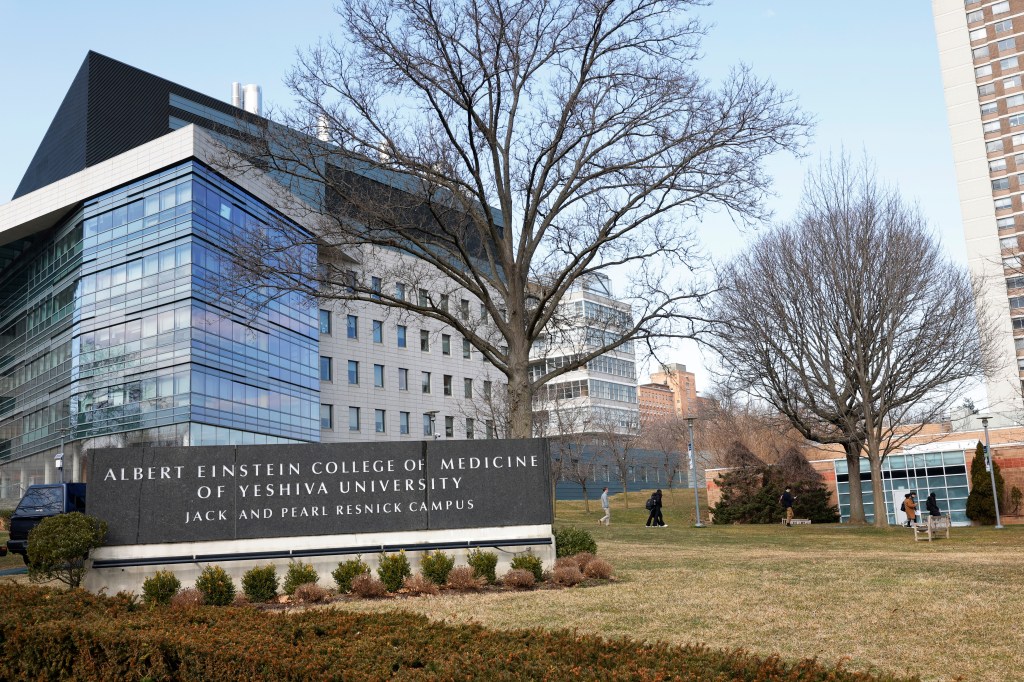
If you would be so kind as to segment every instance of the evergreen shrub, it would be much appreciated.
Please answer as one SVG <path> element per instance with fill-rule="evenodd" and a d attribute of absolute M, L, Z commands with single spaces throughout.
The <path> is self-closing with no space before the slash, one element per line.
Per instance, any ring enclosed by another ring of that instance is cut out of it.
<path fill-rule="evenodd" d="M 425 553 L 420 562 L 420 567 L 422 575 L 437 585 L 442 585 L 446 583 L 449 572 L 453 569 L 455 562 L 455 558 L 439 550 L 429 553 Z"/>
<path fill-rule="evenodd" d="M 201 573 L 196 582 L 196 588 L 202 595 L 205 604 L 215 606 L 227 606 L 232 604 L 235 598 L 236 588 L 231 578 L 223 568 L 217 565 L 208 565 Z"/>
<path fill-rule="evenodd" d="M 368 565 L 361 560 L 361 556 L 338 563 L 338 567 L 332 572 L 338 591 L 343 594 L 352 591 L 352 582 L 357 576 L 370 573 L 370 569 Z"/>
<path fill-rule="evenodd" d="M 566 557 L 578 554 L 582 552 L 593 554 L 597 554 L 597 546 L 591 534 L 585 530 L 570 526 L 565 528 L 558 529 L 554 533 L 557 557 Z"/>
<path fill-rule="evenodd" d="M 493 584 L 497 581 L 496 576 L 497 554 L 493 552 L 486 552 L 479 549 L 474 549 L 469 552 L 467 559 L 467 563 L 473 570 L 476 576 L 484 578 L 488 584 Z"/>
<path fill-rule="evenodd" d="M 312 564 L 297 561 L 290 562 L 282 587 L 285 593 L 290 596 L 294 594 L 296 588 L 302 585 L 310 583 L 317 583 L 319 579 L 319 575 Z"/>
<path fill-rule="evenodd" d="M 377 572 L 381 581 L 389 592 L 396 592 L 401 588 L 405 578 L 411 575 L 411 567 L 403 549 L 397 553 L 389 555 L 385 553 L 381 554 L 379 559 Z"/>
<path fill-rule="evenodd" d="M 511 569 L 521 569 L 530 571 L 534 576 L 537 582 L 543 581 L 543 564 L 540 558 L 530 553 L 526 553 L 513 558 L 511 565 Z"/>
<path fill-rule="evenodd" d="M 147 578 L 142 584 L 143 602 L 149 605 L 168 605 L 181 588 L 181 581 L 170 571 L 157 571 L 154 575 Z"/>
<path fill-rule="evenodd" d="M 257 603 L 270 602 L 276 598 L 279 585 L 279 579 L 274 565 L 270 564 L 265 566 L 252 568 L 243 575 L 242 584 L 243 593 L 250 602 Z"/>

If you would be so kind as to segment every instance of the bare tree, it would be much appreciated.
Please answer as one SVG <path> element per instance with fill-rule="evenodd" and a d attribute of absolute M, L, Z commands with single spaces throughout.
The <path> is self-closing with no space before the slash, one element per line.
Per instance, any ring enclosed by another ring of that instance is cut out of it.
<path fill-rule="evenodd" d="M 548 381 L 632 340 L 652 349 L 670 339 L 695 337 L 705 323 L 698 304 L 708 291 L 691 276 L 699 261 L 693 224 L 708 209 L 726 209 L 740 223 L 764 218 L 763 199 L 770 183 L 763 164 L 771 153 L 800 150 L 810 123 L 789 95 L 740 66 L 714 86 L 696 72 L 703 27 L 690 11 L 701 0 L 450 0 L 355 0 L 339 5 L 344 39 L 321 44 L 304 53 L 287 80 L 300 105 L 269 126 L 248 128 L 247 164 L 283 182 L 303 204 L 291 208 L 311 230 L 266 230 L 233 244 L 233 281 L 271 295 L 291 289 L 322 300 L 367 301 L 438 320 L 459 332 L 507 378 L 511 435 L 530 436 L 532 393 Z M 614 334 L 595 334 L 567 362 L 531 378 L 530 349 L 560 313 L 562 298 L 586 277 L 610 273 L 627 282 L 620 296 L 632 306 L 632 316 L 609 315 Z M 356 272 L 358 263 L 380 267 L 381 279 L 412 283 L 427 295 L 409 297 Z M 306 243 L 317 247 L 322 263 L 318 272 L 288 254 Z M 480 303 L 484 315 L 465 315 L 456 301 Z"/>
<path fill-rule="evenodd" d="M 638 425 L 624 429 L 615 419 L 607 418 L 593 421 L 596 438 L 596 444 L 601 454 L 614 466 L 622 486 L 625 507 L 628 509 L 628 482 L 629 474 L 635 464 L 636 450 L 639 444 L 640 438 Z"/>
<path fill-rule="evenodd" d="M 804 445 L 807 441 L 795 431 L 787 418 L 769 405 L 759 401 L 747 399 L 725 385 L 716 385 L 710 391 L 707 399 L 700 402 L 697 418 L 694 422 L 695 437 L 701 444 L 701 448 L 709 457 L 709 467 L 728 467 L 730 450 L 737 439 L 763 462 L 772 463 L 790 448 Z"/>
<path fill-rule="evenodd" d="M 880 463 L 886 454 L 916 434 L 927 419 L 948 410 L 968 382 L 984 373 L 983 346 L 990 334 L 978 326 L 970 277 L 943 252 L 917 208 L 904 200 L 896 188 L 879 185 L 869 164 L 854 165 L 845 155 L 825 160 L 809 180 L 795 221 L 772 229 L 727 267 L 723 275 L 728 287 L 717 298 L 717 310 L 727 323 L 719 329 L 715 340 L 724 364 L 746 389 L 786 416 L 799 433 L 813 442 L 842 444 L 850 470 L 851 522 L 864 523 L 859 477 L 862 451 L 869 460 L 876 508 L 875 525 L 886 525 Z"/>
<path fill-rule="evenodd" d="M 662 458 L 661 466 L 666 476 L 668 489 L 671 490 L 676 477 L 680 471 L 687 469 L 681 453 L 688 449 L 688 432 L 686 420 L 676 415 L 665 415 L 651 421 L 643 426 L 642 432 L 644 445 L 661 454 Z"/>

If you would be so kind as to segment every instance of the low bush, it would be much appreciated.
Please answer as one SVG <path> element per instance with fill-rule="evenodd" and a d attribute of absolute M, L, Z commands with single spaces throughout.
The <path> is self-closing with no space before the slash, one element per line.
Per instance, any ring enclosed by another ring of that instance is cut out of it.
<path fill-rule="evenodd" d="M 319 579 L 319 575 L 315 569 L 311 564 L 298 561 L 290 561 L 288 569 L 282 587 L 284 592 L 289 596 L 293 595 L 298 586 L 310 583 L 317 583 Z"/>
<path fill-rule="evenodd" d="M 453 569 L 449 572 L 446 583 L 447 587 L 453 590 L 460 591 L 477 591 L 487 584 L 487 579 L 476 574 L 473 568 L 466 566 L 461 566 Z"/>
<path fill-rule="evenodd" d="M 181 581 L 171 571 L 158 571 L 147 579 L 142 584 L 143 602 L 150 605 L 168 605 L 181 588 Z"/>
<path fill-rule="evenodd" d="M 583 581 L 584 577 L 578 566 L 575 562 L 569 562 L 561 566 L 556 566 L 552 572 L 552 580 L 557 584 L 565 586 L 573 586 Z"/>
<path fill-rule="evenodd" d="M 387 589 L 382 581 L 368 573 L 357 575 L 352 581 L 351 587 L 354 594 L 362 598 L 379 598 L 386 595 Z"/>
<path fill-rule="evenodd" d="M 411 567 L 404 550 L 394 554 L 389 555 L 385 553 L 381 553 L 378 563 L 377 573 L 388 592 L 396 592 L 401 588 L 405 578 L 411 575 Z"/>
<path fill-rule="evenodd" d="M 596 579 L 610 579 L 613 575 L 613 569 L 610 563 L 600 558 L 596 558 L 587 563 L 586 567 L 583 572 L 587 578 Z"/>
<path fill-rule="evenodd" d="M 514 557 L 511 563 L 511 569 L 521 569 L 530 571 L 534 576 L 537 582 L 543 581 L 543 564 L 540 558 L 531 553 L 527 553 Z"/>
<path fill-rule="evenodd" d="M 278 614 L 272 617 L 253 609 L 197 607 L 186 611 L 131 609 L 115 599 L 77 591 L 62 594 L 32 586 L 0 583 L 0 604 L 4 605 L 4 618 L 0 620 L 0 668 L 3 679 L 18 680 L 170 680 L 245 680 L 253 682 L 317 679 L 569 679 L 585 681 L 617 679 L 743 680 L 750 682 L 899 682 L 895 677 L 826 666 L 814 660 L 792 661 L 700 645 L 675 646 L 660 642 L 646 643 L 623 638 L 606 639 L 569 630 L 492 630 L 470 624 L 439 623 L 421 615 L 401 611 L 363 614 L 324 609 Z"/>
<path fill-rule="evenodd" d="M 473 549 L 468 554 L 467 561 L 468 565 L 472 568 L 476 576 L 484 578 L 488 584 L 493 584 L 497 581 L 496 576 L 497 554 L 492 552 L 486 552 L 479 549 Z"/>
<path fill-rule="evenodd" d="M 196 587 L 202 595 L 203 601 L 206 605 L 219 606 L 229 606 L 235 599 L 236 589 L 232 579 L 222 567 L 215 565 L 208 565 L 201 573 L 196 582 Z"/>
<path fill-rule="evenodd" d="M 28 535 L 29 578 L 35 582 L 57 580 L 72 588 L 79 587 L 86 571 L 86 561 L 91 550 L 102 546 L 107 530 L 107 524 L 99 519 L 77 512 L 73 512 L 44 518 Z"/>
<path fill-rule="evenodd" d="M 577 565 L 581 571 L 585 572 L 586 566 L 595 559 L 594 555 L 588 552 L 581 552 L 570 557 Z"/>
<path fill-rule="evenodd" d="M 14 510 L 9 508 L 0 509 L 0 530 L 5 531 L 10 528 L 10 520 Z"/>
<path fill-rule="evenodd" d="M 324 603 L 331 600 L 331 592 L 325 588 L 315 583 L 310 582 L 297 586 L 294 591 L 292 597 L 295 602 L 302 604 Z"/>
<path fill-rule="evenodd" d="M 420 567 L 422 574 L 436 585 L 442 585 L 446 583 L 448 575 L 454 566 L 455 562 L 453 557 L 439 550 L 429 553 L 425 553 L 420 563 Z"/>
<path fill-rule="evenodd" d="M 352 583 L 353 579 L 360 575 L 370 573 L 370 568 L 366 563 L 361 561 L 361 556 L 338 563 L 338 567 L 332 572 L 338 591 L 344 594 L 352 591 Z"/>
<path fill-rule="evenodd" d="M 204 598 L 201 592 L 196 587 L 189 587 L 181 590 L 171 599 L 170 604 L 171 608 L 180 609 L 188 609 L 204 605 Z"/>
<path fill-rule="evenodd" d="M 557 557 L 566 557 L 578 554 L 582 552 L 586 552 L 593 554 L 597 554 L 597 546 L 591 534 L 585 530 L 570 526 L 556 530 L 554 534 Z"/>
<path fill-rule="evenodd" d="M 435 595 L 439 593 L 438 585 L 435 582 L 421 574 L 416 574 L 405 578 L 403 582 L 403 588 L 413 595 Z"/>
<path fill-rule="evenodd" d="M 556 559 L 554 566 L 556 568 L 568 566 L 572 566 L 578 568 L 579 566 L 575 558 L 576 557 L 562 557 Z"/>
<path fill-rule="evenodd" d="M 270 564 L 265 566 L 252 568 L 243 575 L 242 584 L 243 593 L 250 602 L 257 603 L 270 602 L 276 598 L 279 585 L 279 579 L 274 565 Z"/>
<path fill-rule="evenodd" d="M 505 574 L 502 581 L 505 586 L 522 589 L 531 588 L 535 586 L 536 582 L 535 576 L 531 571 L 522 569 L 512 569 Z"/>

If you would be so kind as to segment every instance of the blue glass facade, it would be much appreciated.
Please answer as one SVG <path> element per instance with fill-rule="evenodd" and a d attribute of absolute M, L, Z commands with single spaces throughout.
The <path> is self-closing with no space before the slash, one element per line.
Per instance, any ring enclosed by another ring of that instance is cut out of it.
<path fill-rule="evenodd" d="M 906 492 L 916 492 L 920 513 L 924 513 L 924 499 L 934 491 L 941 512 L 951 515 L 951 521 L 956 524 L 969 524 L 966 514 L 966 501 L 969 492 L 966 457 L 964 451 L 949 451 L 890 455 L 883 460 L 882 469 L 885 508 L 890 524 L 897 524 L 896 511 Z M 844 523 L 850 519 L 850 493 L 849 470 L 846 460 L 835 460 L 837 487 L 841 519 Z M 866 459 L 861 459 L 861 483 L 867 522 L 874 522 L 875 502 L 871 488 L 869 464 Z"/>
<path fill-rule="evenodd" d="M 195 162 L 187 162 L 90 200 L 44 237 L 40 237 L 5 269 L 0 285 L 0 463 L 57 448 L 62 432 L 81 449 L 111 445 L 167 445 L 254 444 L 319 440 L 318 310 L 296 294 L 287 294 L 259 309 L 233 307 L 217 286 L 225 272 L 227 236 L 287 223 L 262 203 Z"/>

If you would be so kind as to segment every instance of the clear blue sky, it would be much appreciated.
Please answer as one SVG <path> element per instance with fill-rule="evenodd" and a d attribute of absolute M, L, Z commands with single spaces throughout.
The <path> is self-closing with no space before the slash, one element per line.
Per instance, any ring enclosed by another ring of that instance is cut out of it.
<path fill-rule="evenodd" d="M 743 61 L 794 94 L 819 123 L 807 159 L 781 159 L 773 164 L 777 197 L 771 202 L 780 218 L 788 217 L 798 200 L 805 170 L 823 154 L 843 146 L 859 155 L 862 149 L 876 162 L 880 176 L 899 185 L 906 196 L 916 199 L 953 258 L 964 260 L 964 248 L 933 24 L 928 2 L 783 0 L 777 2 L 722 0 L 698 13 L 714 26 L 704 44 L 703 72 L 713 78 L 725 74 L 730 65 Z M 31 2 L 0 0 L 0 192 L 0 203 L 11 196 L 89 48 L 207 94 L 229 100 L 231 81 L 262 84 L 265 104 L 286 108 L 291 100 L 281 82 L 299 49 L 332 32 L 337 23 L 330 2 L 198 2 L 182 0 L 173 3 L 113 2 Z M 733 229 L 729 221 L 715 215 L 700 229 L 710 254 L 721 259 L 741 247 L 751 235 Z M 684 346 L 673 359 L 698 371 L 698 388 L 707 386 L 702 357 L 694 347 Z"/>

